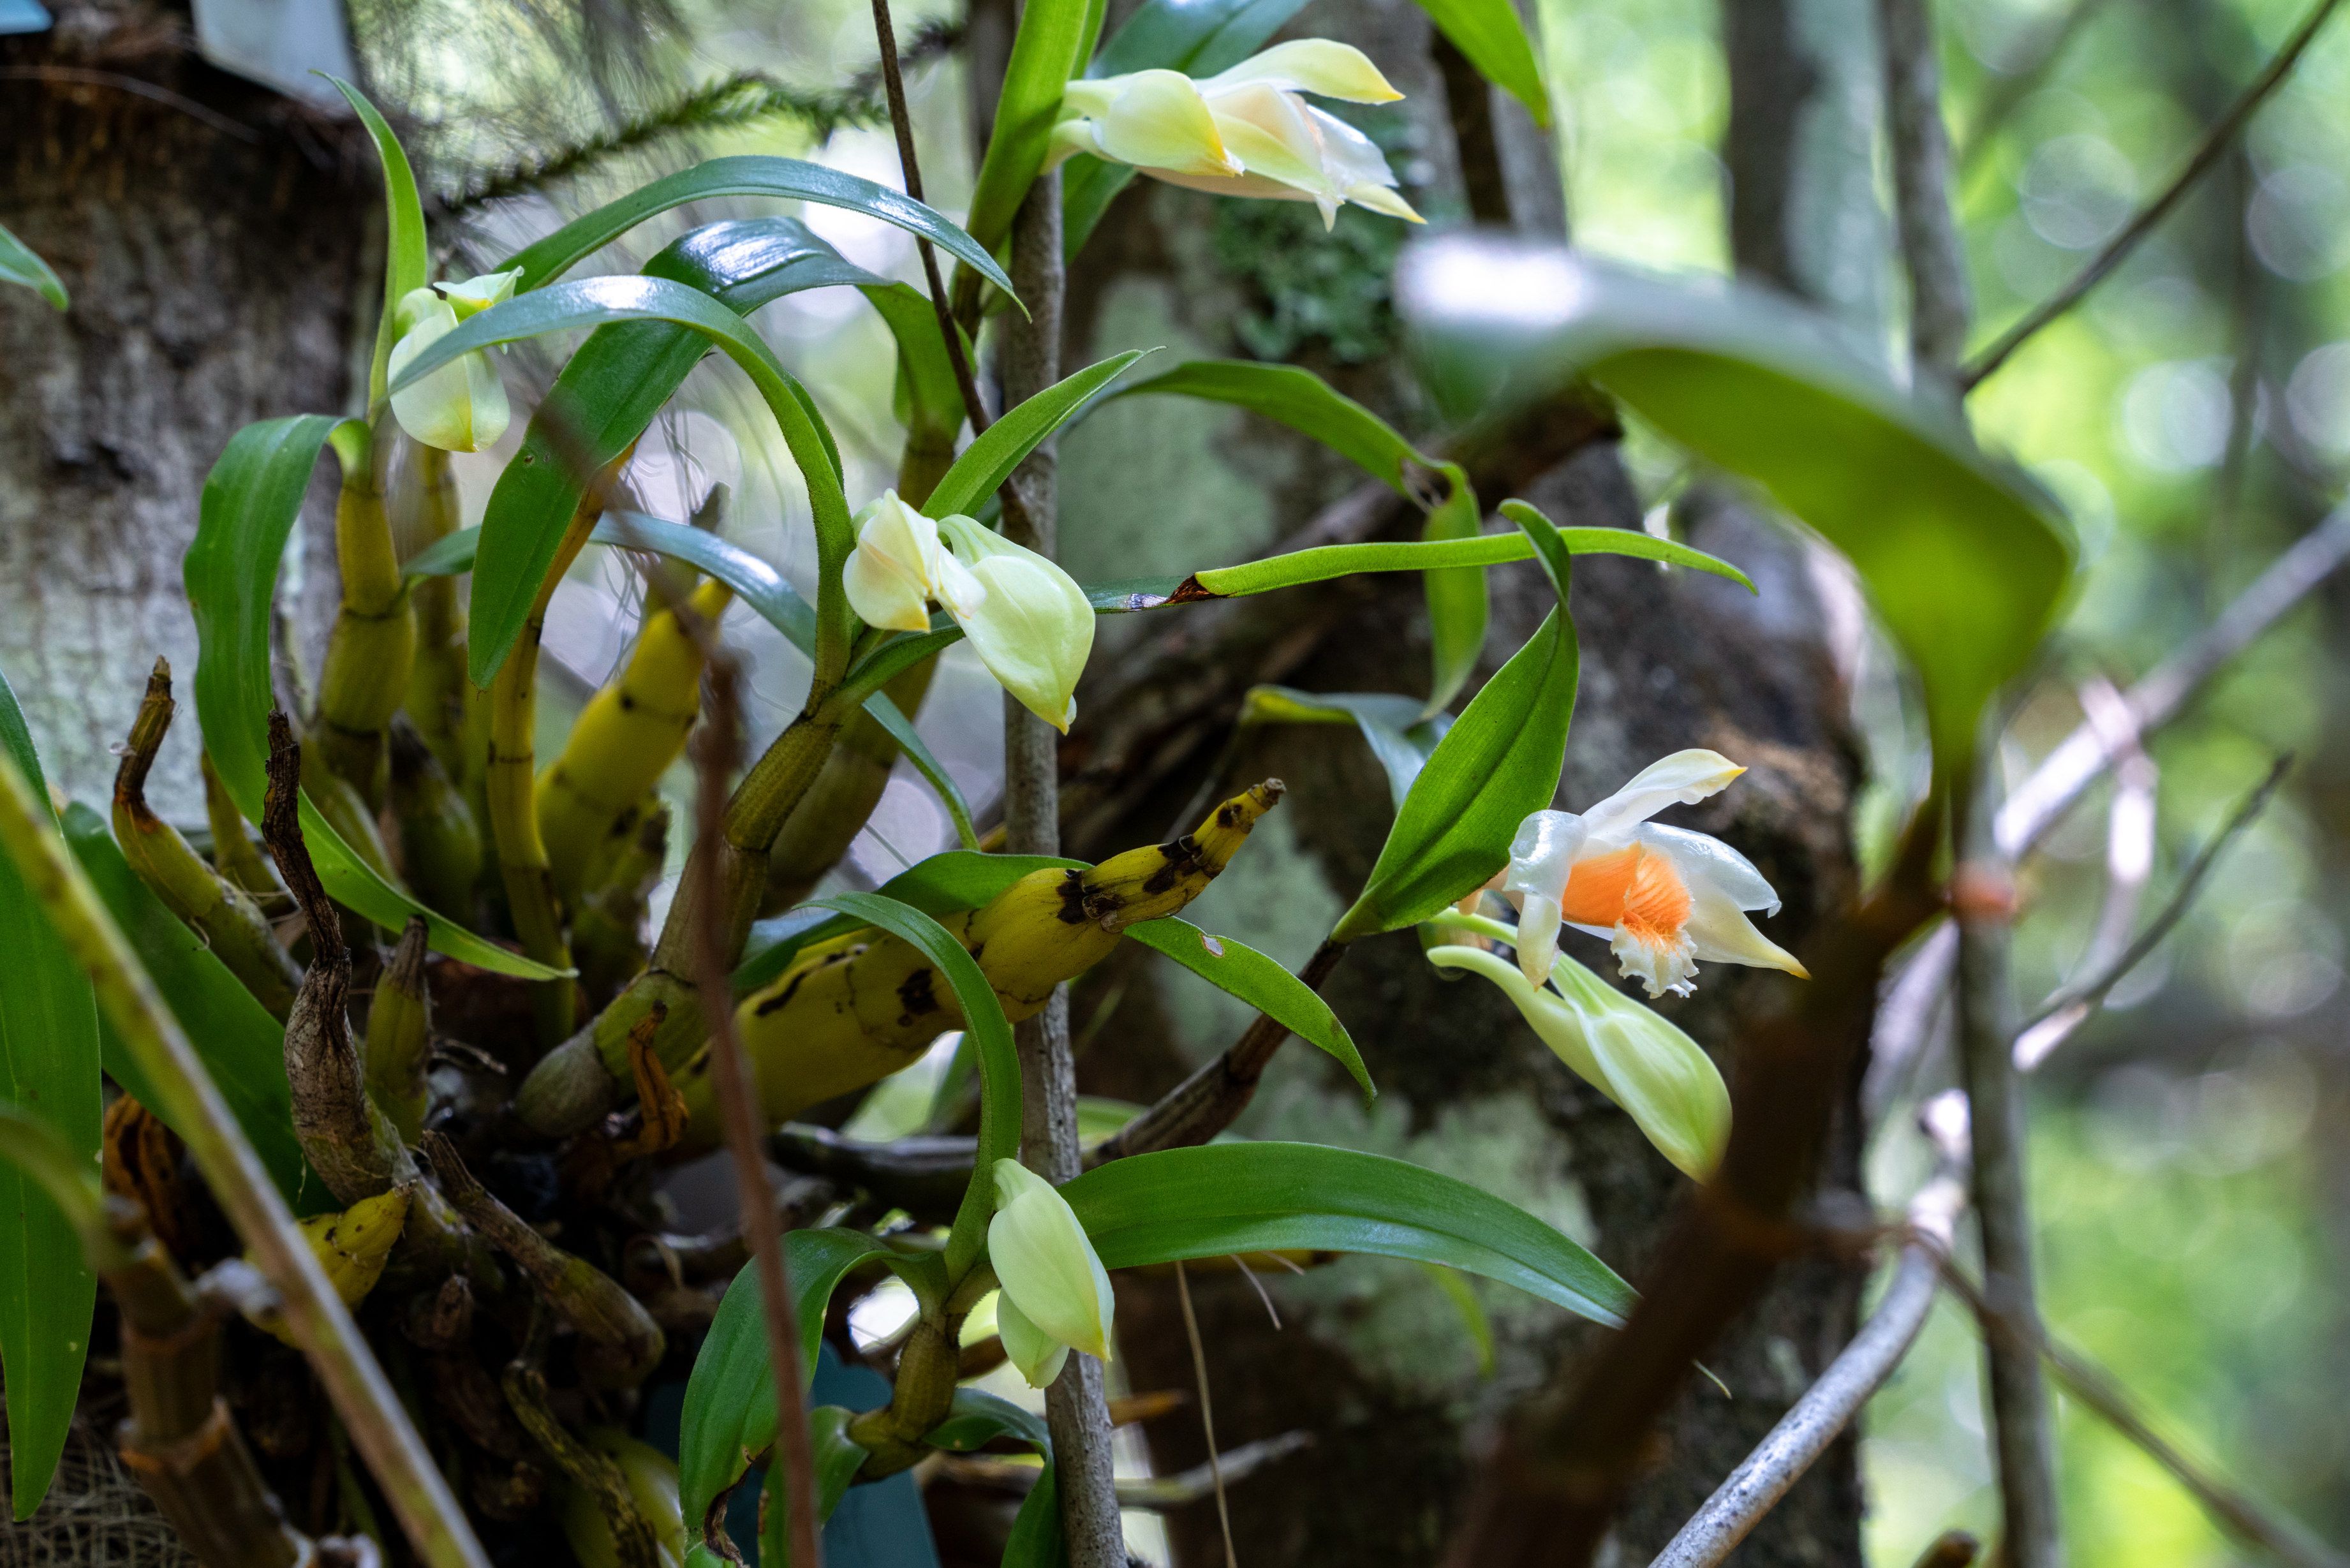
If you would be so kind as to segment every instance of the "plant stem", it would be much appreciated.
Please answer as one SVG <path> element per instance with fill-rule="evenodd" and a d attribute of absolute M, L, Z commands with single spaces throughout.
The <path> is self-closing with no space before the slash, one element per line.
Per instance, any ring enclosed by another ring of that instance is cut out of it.
<path fill-rule="evenodd" d="M 1887 122 L 1900 247 L 1910 292 L 1910 337 L 1915 364 L 1947 378 L 1963 355 L 1970 312 L 1964 250 L 1950 199 L 1950 149 L 1943 119 L 1939 64 L 1929 0 L 1879 0 L 1877 10 L 1885 62 Z"/>
<path fill-rule="evenodd" d="M 254 1150 L 187 1039 L 11 758 L 0 754 L 0 839 L 81 966 L 92 978 L 100 1006 L 151 1082 L 212 1189 L 284 1303 L 288 1326 L 390 1502 L 421 1562 L 432 1568 L 488 1568 L 460 1507 Z"/>
<path fill-rule="evenodd" d="M 2341 0 L 2317 0 L 2311 12 L 2266 67 L 2207 132 L 2179 170 L 2154 200 L 2143 206 L 2075 276 L 1968 364 L 1958 379 L 1961 391 L 1970 391 L 1999 369 L 2033 336 L 2066 312 L 2121 264 L 2220 160 L 2247 121 L 2282 82 L 2336 8 Z"/>
<path fill-rule="evenodd" d="M 820 1568 L 821 1552 L 814 1461 L 801 1367 L 800 1334 L 772 1189 L 761 1149 L 756 1092 L 736 1023 L 728 974 L 733 960 L 719 861 L 723 855 L 727 783 L 740 757 L 738 674 L 731 657 L 713 649 L 708 661 L 709 709 L 697 750 L 697 832 L 693 856 L 703 864 L 698 891 L 704 903 L 696 924 L 696 987 L 709 1033 L 716 1100 L 736 1180 L 743 1223 L 756 1268 L 776 1397 L 778 1444 L 783 1456 L 793 1563 Z"/>
<path fill-rule="evenodd" d="M 1110 1427 L 1101 1362 L 1073 1351 L 1061 1376 L 1046 1389 L 1046 1417 L 1053 1438 L 1064 1530 L 1072 1568 L 1124 1568 L 1126 1556 L 1114 1480 Z M 1003 339 L 1002 373 L 1007 405 L 1039 392 L 1058 379 L 1064 279 L 1060 180 L 1056 172 L 1037 179 L 1014 222 L 1012 269 L 1015 287 L 1033 314 L 1008 317 Z M 1076 1095 L 1066 985 L 1061 985 L 1039 1014 L 1014 1026 L 1023 1088 L 1022 1162 L 1057 1186 L 1076 1177 L 1082 1167 L 1076 1116 Z M 1059 845 L 1058 759 L 1054 732 L 1007 692 L 1005 702 L 1005 849 L 1015 854 L 1057 854 Z M 1006 487 L 1005 535 L 1047 557 L 1054 554 L 1056 511 L 1055 444 L 1047 441 L 1015 470 Z"/>
<path fill-rule="evenodd" d="M 1960 1081 L 1968 1097 L 1972 1145 L 1972 1182 L 1989 1294 L 2004 1315 L 2038 1332 L 2026 1173 L 2026 1127 L 2021 1079 L 2013 1063 L 2009 947 L 2013 908 L 2012 863 L 1992 845 L 1988 793 L 1979 783 L 1971 805 L 1960 817 L 1961 859 L 1952 877 L 1951 896 L 1957 925 L 1957 1019 Z M 2037 1355 L 1995 1336 L 1986 1339 L 1985 1353 L 2002 1512 L 2005 1561 L 2015 1568 L 2061 1568 L 2064 1558 L 2055 1486 L 2055 1457 L 2052 1414 Z"/>

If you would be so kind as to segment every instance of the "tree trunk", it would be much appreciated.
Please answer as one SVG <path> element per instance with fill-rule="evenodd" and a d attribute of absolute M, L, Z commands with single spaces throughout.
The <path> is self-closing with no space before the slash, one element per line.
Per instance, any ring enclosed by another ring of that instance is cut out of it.
<path fill-rule="evenodd" d="M 352 298 L 378 240 L 378 201 L 342 126 L 198 62 L 186 49 L 186 11 L 65 4 L 53 32 L 0 39 L 0 221 L 53 265 L 73 296 L 62 316 L 19 289 L 0 296 L 0 662 L 27 710 L 57 788 L 102 799 L 152 659 L 169 657 L 186 697 L 196 646 L 180 574 L 206 472 L 238 427 L 269 415 L 344 411 L 353 346 Z M 331 473 L 325 475 L 286 585 L 317 615 L 332 605 Z M 201 821 L 195 745 L 175 736 L 149 786 L 150 798 L 171 818 Z"/>
<path fill-rule="evenodd" d="M 1481 1379 L 1470 1331 L 1439 1283 L 1412 1265 L 1357 1258 L 1300 1278 L 1259 1279 L 1282 1313 L 1278 1333 L 1249 1281 L 1200 1268 L 1191 1277 L 1222 1448 L 1304 1428 L 1315 1446 L 1230 1490 L 1233 1531 L 1244 1562 L 1420 1568 L 1439 1554 L 1494 1425 L 1605 1334 L 1501 1286 L 1474 1287 L 1497 1342 L 1496 1375 Z M 1428 649 L 1418 582 L 1398 576 L 1216 607 L 1222 621 L 1126 622 L 1117 635 L 1160 640 L 1080 698 L 1076 801 L 1098 802 L 1067 852 L 1088 857 L 1177 831 L 1185 806 L 1272 774 L 1291 794 L 1191 918 L 1298 965 L 1363 882 L 1392 819 L 1384 780 L 1358 739 L 1335 728 L 1264 729 L 1232 739 L 1232 697 L 1256 680 L 1321 691 L 1426 691 Z M 1604 557 L 1578 562 L 1574 600 L 1583 649 L 1581 692 L 1559 804 L 1583 808 L 1669 751 L 1710 745 L 1752 769 L 1730 792 L 1672 819 L 1723 836 L 1752 857 L 1787 901 L 1765 929 L 1790 948 L 1855 884 L 1846 819 L 1859 769 L 1804 547 L 1780 528 L 1701 491 L 1682 519 L 1690 541 L 1744 566 L 1762 592 Z M 1368 1112 L 1337 1066 L 1293 1041 L 1237 1130 L 1368 1147 L 1478 1181 L 1575 1234 L 1636 1282 L 1685 1183 L 1620 1113 L 1559 1065 L 1491 986 L 1439 977 L 1407 936 L 1362 943 L 1326 987 L 1381 1087 Z M 1306 280 L 1295 260 L 1320 234 L 1285 231 L 1284 210 L 1138 185 L 1105 223 L 1072 306 L 1075 363 L 1130 345 L 1167 342 L 1170 358 L 1235 352 L 1307 362 L 1413 432 L 1433 423 L 1396 374 L 1378 279 L 1400 236 L 1346 215 Z M 1360 478 L 1323 453 L 1243 415 L 1153 399 L 1102 409 L 1063 445 L 1064 555 L 1080 576 L 1177 569 L 1264 550 Z M 1618 1530 L 1627 1561 L 1645 1561 L 1765 1432 L 1850 1334 L 1859 1276 L 1825 1262 L 1794 1266 L 1709 1362 L 1735 1398 L 1700 1384 L 1676 1409 L 1656 1471 L 1635 1494 Z M 1250 1014 L 1165 966 L 1129 954 L 1082 983 L 1073 1003 L 1087 1091 L 1147 1102 L 1236 1036 Z M 1345 37 L 1367 48 L 1402 89 L 1439 188 L 1410 192 L 1434 217 L 1492 205 L 1494 181 L 1454 182 L 1444 87 L 1416 7 L 1375 5 L 1305 12 L 1292 31 Z M 1521 437 L 1524 456 L 1572 452 L 1480 491 L 1488 505 L 1520 493 L 1564 525 L 1641 525 L 1611 431 L 1562 417 Z M 1858 1563 L 1860 1497 L 1850 1443 L 1825 1458 L 1743 1548 L 1745 1563 Z M 1194 1374 L 1171 1281 L 1120 1281 L 1120 1371 L 1132 1389 L 1191 1389 Z M 1695 997 L 1661 1007 L 1710 1048 L 1783 978 L 1708 965 Z M 1496 571 L 1488 673 L 1534 630 L 1549 596 L 1538 573 Z M 1168 1518 L 1177 1563 L 1200 1568 L 1223 1561 L 1214 1504 L 1204 1501 Z M 1171 1472 L 1206 1459 L 1198 1412 L 1186 1409 L 1147 1428 L 1154 1468 Z M 1140 734 L 1172 751 L 1155 786 L 1118 794 Z M 1858 1185 L 1854 1120 L 1832 1164 L 1838 1185 Z M 1207 689 L 1220 694 L 1213 725 L 1170 721 Z M 1378 526 L 1399 535 L 1417 519 L 1391 505 Z M 1606 973 L 1615 963 L 1587 940 L 1576 954 Z"/>

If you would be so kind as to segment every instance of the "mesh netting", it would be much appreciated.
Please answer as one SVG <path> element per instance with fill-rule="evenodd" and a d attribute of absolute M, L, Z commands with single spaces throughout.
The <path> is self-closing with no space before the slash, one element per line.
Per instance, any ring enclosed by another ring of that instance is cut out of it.
<path fill-rule="evenodd" d="M 0 1510 L 0 1568 L 196 1568 L 197 1562 L 124 1467 L 90 1412 L 74 1419 L 49 1494 L 32 1518 L 21 1523 L 10 1522 Z M 9 1459 L 5 1415 L 0 1415 L 0 1466 Z M 110 1414 L 101 1424 L 111 1427 Z"/>

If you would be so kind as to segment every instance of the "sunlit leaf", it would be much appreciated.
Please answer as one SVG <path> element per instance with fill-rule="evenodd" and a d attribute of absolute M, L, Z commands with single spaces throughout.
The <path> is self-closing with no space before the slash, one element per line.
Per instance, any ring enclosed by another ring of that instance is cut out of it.
<path fill-rule="evenodd" d="M 270 676 L 270 635 L 277 571 L 320 450 L 338 422 L 326 416 L 304 415 L 249 424 L 234 437 L 207 477 L 201 498 L 198 530 L 183 561 L 183 582 L 198 634 L 199 659 L 192 684 L 204 742 L 225 787 L 247 820 L 260 821 L 266 782 L 267 716 L 276 704 Z M 482 968 L 529 979 L 553 979 L 559 973 L 493 943 L 425 907 L 384 878 L 336 833 L 305 794 L 299 805 L 304 837 L 326 890 L 337 900 L 377 925 L 398 931 L 412 914 L 426 915 L 433 949 Z"/>
<path fill-rule="evenodd" d="M 418 187 L 409 161 L 396 136 L 369 100 L 348 82 L 329 76 L 328 79 L 350 104 L 375 147 L 385 188 L 387 230 L 382 306 L 369 370 L 369 400 L 371 409 L 385 397 L 389 357 L 397 338 L 396 306 L 410 292 L 425 286 L 429 278 L 428 240 Z"/>
<path fill-rule="evenodd" d="M 1125 935 L 1163 954 L 1220 989 L 1245 1002 L 1343 1064 L 1369 1100 L 1377 1091 L 1353 1040 L 1326 1002 L 1282 964 L 1232 938 L 1211 934 L 1180 918 L 1169 917 L 1128 926 Z"/>
<path fill-rule="evenodd" d="M 994 113 L 993 128 L 972 193 L 968 222 L 971 237 L 988 249 L 998 247 L 1008 234 L 1015 213 L 1042 166 L 1067 80 L 1080 74 L 1102 21 L 1100 0 L 1030 0 L 1021 10 Z"/>
<path fill-rule="evenodd" d="M 1346 940 L 1418 923 L 1485 881 L 1507 861 L 1510 843 L 1525 815 L 1548 806 L 1555 794 L 1576 691 L 1580 655 L 1568 605 L 1570 557 L 1556 531 L 1534 513 L 1520 519 L 1558 594 L 1558 605 L 1525 645 L 1483 686 L 1440 742 L 1408 793 L 1362 893 L 1334 930 L 1334 940 Z"/>
<path fill-rule="evenodd" d="M 5 1376 L 13 1511 L 19 1521 L 30 1516 L 48 1490 L 72 1420 L 90 1335 L 96 1285 L 73 1228 L 41 1186 L 13 1163 L 0 1162 L 0 1376 Z M 6 968 L 0 979 L 0 1098 L 41 1119 L 76 1157 L 95 1168 L 100 1144 L 100 1051 L 94 989 L 9 856 L 0 852 L 0 948 Z M 43 803 L 48 798 L 40 761 L 13 691 L 0 673 L 0 748 Z"/>
<path fill-rule="evenodd" d="M 1536 559 L 1536 550 L 1523 533 L 1483 535 L 1456 541 L 1377 543 L 1317 546 L 1194 574 L 1192 580 L 1200 588 L 1218 597 L 1241 597 L 1318 582 L 1358 573 L 1430 569 L 1443 566 L 1490 566 Z M 1752 589 L 1753 585 L 1738 567 L 1681 544 L 1629 529 L 1580 527 L 1555 530 L 1566 555 L 1603 554 L 1660 561 L 1717 575 Z M 1503 502 L 1501 511 L 1515 519 L 1520 503 Z"/>
<path fill-rule="evenodd" d="M 1550 107 L 1534 47 L 1513 0 L 1418 0 L 1421 7 L 1482 76 L 1520 99 L 1538 125 L 1549 125 Z"/>
<path fill-rule="evenodd" d="M 1066 378 L 1009 410 L 958 457 L 920 510 L 931 518 L 971 513 L 987 497 L 994 493 L 1030 452 L 1069 421 L 1088 400 L 1150 350 L 1127 350 L 1098 362 Z"/>
<path fill-rule="evenodd" d="M 70 300 L 60 279 L 47 263 L 4 226 L 0 224 L 0 283 L 15 284 L 33 289 L 58 311 L 67 310 Z"/>
<path fill-rule="evenodd" d="M 1374 1254 L 1444 1265 L 1500 1281 L 1595 1321 L 1620 1326 L 1636 1299 L 1629 1286 L 1587 1251 L 1533 1215 L 1466 1182 L 1382 1156 L 1313 1144 L 1236 1141 L 1145 1153 L 1102 1164 L 1061 1189 L 1108 1270 L 1294 1248 Z"/>

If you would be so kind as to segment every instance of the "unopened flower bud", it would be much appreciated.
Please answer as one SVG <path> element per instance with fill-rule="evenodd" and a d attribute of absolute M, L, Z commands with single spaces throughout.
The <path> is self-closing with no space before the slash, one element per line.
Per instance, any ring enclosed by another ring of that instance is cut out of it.
<path fill-rule="evenodd" d="M 1107 1360 L 1115 1303 L 1107 1276 L 1073 1210 L 1052 1185 L 1012 1159 L 998 1159 L 993 1168 L 997 1212 L 989 1227 L 989 1258 L 1002 1288 L 997 1309 L 999 1330 L 1007 1352 L 1034 1386 L 1041 1386 L 1059 1372 L 1063 1349 L 1074 1349 Z"/>
<path fill-rule="evenodd" d="M 509 425 L 510 410 L 503 383 L 484 351 L 463 355 L 391 396 L 393 413 L 403 430 L 418 442 L 445 451 L 473 452 L 494 443 Z M 389 358 L 389 374 L 394 380 L 416 356 L 466 318 L 510 297 L 519 271 L 489 275 L 412 290 L 399 302 L 395 323 L 400 334 Z"/>

